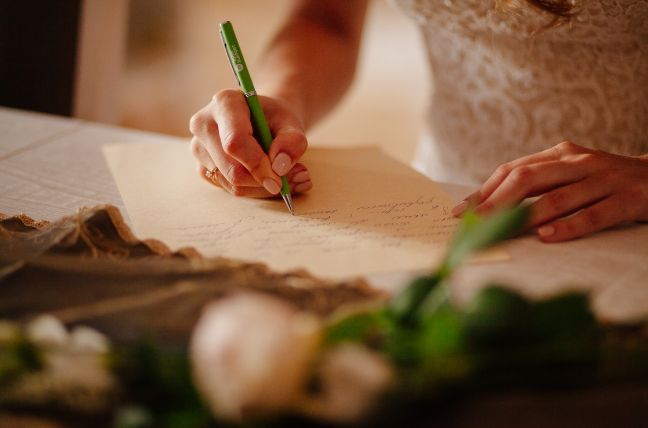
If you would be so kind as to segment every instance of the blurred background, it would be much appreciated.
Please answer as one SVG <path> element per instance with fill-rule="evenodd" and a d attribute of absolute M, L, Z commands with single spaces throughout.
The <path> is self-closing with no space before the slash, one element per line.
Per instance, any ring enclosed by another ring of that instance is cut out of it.
<path fill-rule="evenodd" d="M 191 115 L 205 105 L 219 89 L 235 86 L 235 82 L 218 36 L 218 23 L 226 19 L 233 22 L 253 75 L 260 54 L 290 8 L 293 0 L 56 0 L 26 0 L 22 2 L 0 0 L 0 13 L 4 30 L 0 60 L 9 66 L 3 66 L 4 93 L 0 99 L 2 105 L 80 117 L 85 119 L 190 138 L 187 124 Z M 368 14 L 359 69 L 352 89 L 337 110 L 309 133 L 311 145 L 343 145 L 376 144 L 405 163 L 411 160 L 420 129 L 428 92 L 427 65 L 415 25 L 387 0 L 372 0 Z M 38 105 L 55 89 L 63 92 L 69 88 L 70 100 L 63 108 Z M 44 23 L 35 29 L 21 24 L 21 14 Z M 75 63 L 67 69 L 61 64 L 69 61 L 70 51 L 76 52 Z M 76 34 L 67 34 L 75 19 L 78 23 Z"/>

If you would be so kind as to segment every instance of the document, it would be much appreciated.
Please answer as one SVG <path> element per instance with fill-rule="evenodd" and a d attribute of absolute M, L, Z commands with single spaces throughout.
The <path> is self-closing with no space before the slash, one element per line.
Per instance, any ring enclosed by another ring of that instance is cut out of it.
<path fill-rule="evenodd" d="M 206 256 L 219 256 L 253 262 L 263 262 L 276 271 L 304 269 L 317 276 L 331 279 L 399 271 L 433 269 L 444 254 L 458 222 L 450 213 L 453 203 L 440 187 L 424 176 L 373 147 L 347 148 L 310 148 L 301 161 L 310 169 L 313 185 L 312 191 L 302 195 L 293 195 L 295 215 L 291 216 L 281 198 L 259 199 L 235 197 L 201 179 L 196 172 L 196 165 L 187 145 L 172 143 L 136 143 L 104 146 L 104 152 L 123 199 L 135 231 L 139 238 L 157 238 L 173 248 L 192 246 Z M 501 249 L 478 255 L 480 261 L 507 260 L 507 255 Z"/>

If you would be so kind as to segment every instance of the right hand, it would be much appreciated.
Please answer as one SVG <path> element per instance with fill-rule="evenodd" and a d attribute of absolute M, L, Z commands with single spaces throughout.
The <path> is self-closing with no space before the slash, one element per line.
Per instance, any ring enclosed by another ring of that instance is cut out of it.
<path fill-rule="evenodd" d="M 193 135 L 191 150 L 198 163 L 198 172 L 202 178 L 234 195 L 253 197 L 270 197 L 278 194 L 281 187 L 281 177 L 286 176 L 290 185 L 292 193 L 302 193 L 311 189 L 312 184 L 308 168 L 299 162 L 307 147 L 307 140 L 300 120 L 290 109 L 286 103 L 278 99 L 261 96 L 259 98 L 274 139 L 267 156 L 254 136 L 249 110 L 243 94 L 237 89 L 226 89 L 217 93 L 209 104 L 195 114 L 190 121 L 190 130 Z M 211 178 L 206 177 L 211 170 Z"/>

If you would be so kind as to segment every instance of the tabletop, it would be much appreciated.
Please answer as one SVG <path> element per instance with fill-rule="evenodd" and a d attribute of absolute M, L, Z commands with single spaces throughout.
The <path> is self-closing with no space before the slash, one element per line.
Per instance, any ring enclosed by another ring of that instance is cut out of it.
<path fill-rule="evenodd" d="M 101 145 L 113 143 L 172 141 L 188 143 L 186 139 L 92 123 L 84 121 L 15 110 L 0 107 L 0 212 L 7 214 L 25 213 L 33 218 L 53 220 L 74 213 L 79 207 L 106 203 L 118 206 L 126 218 L 129 218 L 101 151 Z M 531 297 L 544 297 L 568 289 L 588 290 L 595 310 L 600 318 L 613 321 L 634 320 L 648 316 L 648 224 L 633 224 L 623 226 L 570 242 L 555 244 L 543 244 L 532 234 L 504 243 L 511 259 L 504 262 L 467 265 L 460 269 L 453 281 L 452 294 L 459 301 L 465 301 L 484 285 L 495 282 L 514 288 Z M 402 286 L 407 278 L 415 273 L 397 272 L 368 278 L 375 286 L 391 290 Z M 444 183 L 445 190 L 456 200 L 464 196 L 468 189 Z"/>

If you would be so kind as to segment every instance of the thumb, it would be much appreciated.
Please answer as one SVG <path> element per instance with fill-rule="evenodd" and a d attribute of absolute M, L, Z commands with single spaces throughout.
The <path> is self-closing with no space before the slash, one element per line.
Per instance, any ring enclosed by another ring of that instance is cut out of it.
<path fill-rule="evenodd" d="M 304 131 L 298 127 L 288 125 L 275 130 L 274 139 L 268 154 L 274 171 L 277 175 L 282 176 L 286 175 L 305 153 L 307 146 L 307 140 Z"/>

